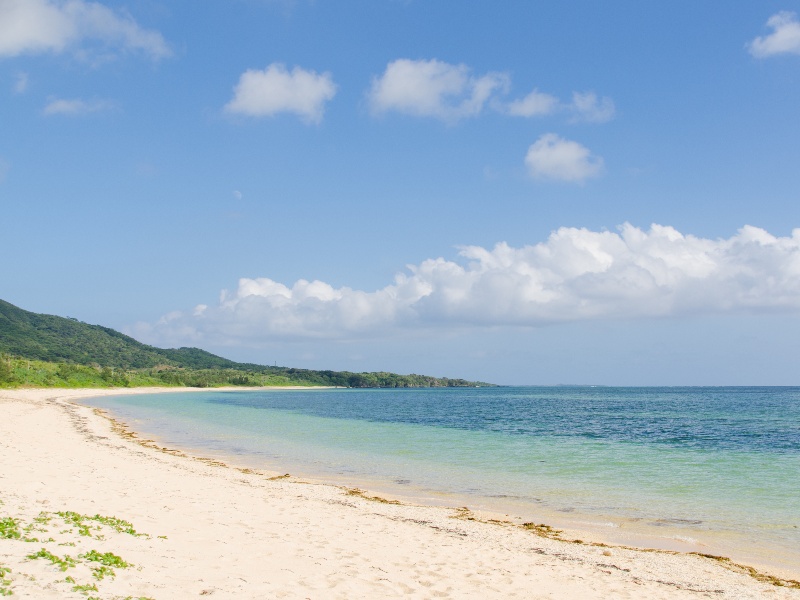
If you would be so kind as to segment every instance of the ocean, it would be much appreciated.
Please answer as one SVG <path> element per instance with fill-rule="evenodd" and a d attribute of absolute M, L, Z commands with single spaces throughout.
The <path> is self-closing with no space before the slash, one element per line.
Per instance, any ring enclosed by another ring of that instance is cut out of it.
<path fill-rule="evenodd" d="M 194 392 L 97 398 L 86 403 L 106 409 L 137 432 L 171 446 L 249 466 L 391 494 L 416 502 L 466 507 L 593 533 L 610 542 L 725 555 L 749 563 L 800 572 L 800 387 L 605 387 L 561 386 L 404 389 L 333 389 Z"/>

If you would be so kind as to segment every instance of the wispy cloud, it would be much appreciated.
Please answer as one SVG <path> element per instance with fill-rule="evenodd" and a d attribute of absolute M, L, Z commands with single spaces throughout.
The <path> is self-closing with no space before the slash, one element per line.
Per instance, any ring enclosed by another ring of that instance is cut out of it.
<path fill-rule="evenodd" d="M 368 99 L 373 114 L 381 114 L 393 111 L 417 116 L 438 118 L 452 123 L 466 117 L 474 117 L 481 113 L 490 97 L 496 92 L 507 88 L 509 79 L 505 73 L 491 72 L 481 76 L 474 76 L 470 68 L 463 64 L 455 65 L 436 60 L 420 60 L 398 59 L 388 64 L 384 73 L 373 80 Z"/>
<path fill-rule="evenodd" d="M 131 332 L 151 343 L 254 344 L 294 339 L 348 339 L 389 335 L 394 332 L 510 326 L 525 327 L 572 321 L 663 317 L 710 314 L 800 312 L 800 228 L 789 237 L 775 237 L 763 229 L 747 226 L 728 239 L 707 239 L 682 234 L 672 227 L 653 225 L 646 231 L 626 223 L 614 232 L 561 227 L 541 243 L 515 248 L 501 242 L 491 249 L 475 246 L 461 247 L 458 260 L 429 259 L 397 275 L 392 283 L 376 291 L 363 291 L 305 279 L 288 286 L 267 278 L 241 279 L 235 291 L 223 291 L 216 306 L 199 305 L 193 310 L 172 312 L 154 324 L 139 324 Z"/>
<path fill-rule="evenodd" d="M 47 116 L 61 115 L 72 116 L 79 116 L 87 114 L 114 109 L 116 105 L 112 102 L 104 100 L 96 100 L 88 101 L 80 99 L 51 99 L 43 110 L 43 114 Z"/>
<path fill-rule="evenodd" d="M 570 182 L 582 182 L 589 178 L 599 175 L 603 169 L 603 159 L 591 153 L 589 149 L 577 142 L 564 139 L 553 133 L 543 135 L 533 144 L 529 148 L 525 158 L 525 162 L 531 176 L 538 179 L 546 179 Z"/>
<path fill-rule="evenodd" d="M 594 92 L 588 92 L 584 93 L 574 92 L 572 103 L 569 107 L 573 114 L 573 122 L 605 123 L 613 119 L 616 110 L 613 100 L 608 97 L 599 98 Z"/>
<path fill-rule="evenodd" d="M 773 30 L 771 34 L 761 37 L 757 37 L 747 45 L 749 51 L 755 58 L 764 58 L 781 54 L 800 54 L 800 22 L 794 12 L 782 11 L 770 17 L 767 22 L 767 26 Z"/>
<path fill-rule="evenodd" d="M 523 98 L 508 103 L 505 108 L 505 112 L 511 116 L 530 117 L 549 115 L 560 109 L 560 101 L 554 96 L 534 90 Z"/>
<path fill-rule="evenodd" d="M 82 0 L 59 1 L 53 0 L 1 0 L 0 5 L 0 57 L 51 52 L 59 53 L 72 48 L 80 55 L 94 54 L 85 46 L 100 43 L 105 53 L 119 51 L 144 53 L 154 59 L 164 58 L 172 53 L 160 32 L 141 28 L 130 15 L 121 11 L 115 11 L 99 3 Z"/>
<path fill-rule="evenodd" d="M 569 114 L 571 123 L 604 123 L 613 119 L 616 112 L 615 104 L 610 97 L 599 97 L 593 92 L 573 92 L 571 102 L 563 102 L 555 96 L 535 89 L 525 97 L 506 103 L 497 101 L 494 105 L 499 111 L 511 116 L 524 117 L 539 117 L 561 113 Z"/>
<path fill-rule="evenodd" d="M 13 89 L 16 94 L 22 94 L 26 92 L 28 87 L 29 81 L 29 77 L 27 73 L 18 73 L 15 80 L 14 84 Z"/>
<path fill-rule="evenodd" d="M 335 96 L 337 88 L 330 73 L 319 74 L 313 71 L 295 67 L 290 73 L 283 64 L 273 63 L 264 70 L 248 70 L 243 73 L 234 89 L 234 97 L 224 108 L 227 113 L 256 117 L 271 116 L 286 112 L 296 114 L 308 123 L 319 123 L 322 119 L 326 103 Z"/>

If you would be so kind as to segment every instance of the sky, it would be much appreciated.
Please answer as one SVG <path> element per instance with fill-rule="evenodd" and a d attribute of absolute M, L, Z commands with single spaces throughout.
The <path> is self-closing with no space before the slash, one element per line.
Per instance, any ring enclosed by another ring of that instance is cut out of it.
<path fill-rule="evenodd" d="M 800 347 L 800 0 L 745 2 L 535 1 L 481 2 L 470 0 L 0 0 L 0 298 L 30 311 L 67 316 L 117 329 L 156 347 L 197 346 L 235 360 L 305 368 L 430 374 L 506 384 L 703 385 L 799 385 Z"/>

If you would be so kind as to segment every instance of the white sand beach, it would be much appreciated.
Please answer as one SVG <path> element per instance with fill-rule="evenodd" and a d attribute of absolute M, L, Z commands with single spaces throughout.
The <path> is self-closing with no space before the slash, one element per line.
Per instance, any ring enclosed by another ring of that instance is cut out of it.
<path fill-rule="evenodd" d="M 464 509 L 391 504 L 345 488 L 280 476 L 278 472 L 255 471 L 187 455 L 139 438 L 96 410 L 76 403 L 83 397 L 104 394 L 170 392 L 167 388 L 117 390 L 0 390 L 0 571 L 3 575 L 1 587 L 19 598 L 145 598 L 167 600 L 206 596 L 221 598 L 570 598 L 800 598 L 800 591 L 732 564 L 697 555 L 642 550 L 558 540 L 510 522 L 488 522 Z"/>

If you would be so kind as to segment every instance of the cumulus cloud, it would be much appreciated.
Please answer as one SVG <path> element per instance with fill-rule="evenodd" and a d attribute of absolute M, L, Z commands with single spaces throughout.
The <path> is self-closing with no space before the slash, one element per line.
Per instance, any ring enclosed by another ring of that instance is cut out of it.
<path fill-rule="evenodd" d="M 111 102 L 103 100 L 86 101 L 81 99 L 52 99 L 43 110 L 43 114 L 47 116 L 59 115 L 74 116 L 79 116 L 91 113 L 113 109 L 115 105 Z"/>
<path fill-rule="evenodd" d="M 32 54 L 49 52 L 58 53 L 74 48 L 79 54 L 87 52 L 84 44 L 101 43 L 107 48 L 120 50 L 141 52 L 156 60 L 170 55 L 171 51 L 160 33 L 140 27 L 131 16 L 126 13 L 115 11 L 99 3 L 82 0 L 0 0 L 0 57 L 10 57 L 28 53 Z"/>
<path fill-rule="evenodd" d="M 319 123 L 322 119 L 326 102 L 332 99 L 336 93 L 336 86 L 329 72 L 321 74 L 296 67 L 289 73 L 283 64 L 273 63 L 264 70 L 248 70 L 241 75 L 238 83 L 234 89 L 234 97 L 225 107 L 226 112 L 254 117 L 271 116 L 283 112 L 294 113 L 307 122 Z"/>
<path fill-rule="evenodd" d="M 490 97 L 496 92 L 506 90 L 509 84 L 508 76 L 502 73 L 491 72 L 479 77 L 473 76 L 466 64 L 454 65 L 436 60 L 420 60 L 398 59 L 388 64 L 384 73 L 379 77 L 374 78 L 368 96 L 369 104 L 374 115 L 394 111 L 417 116 L 432 117 L 451 122 L 480 114 Z"/>
<path fill-rule="evenodd" d="M 615 106 L 611 98 L 608 97 L 598 98 L 594 92 L 588 92 L 584 93 L 574 92 L 572 103 L 570 107 L 573 113 L 573 121 L 581 121 L 595 123 L 603 123 L 609 121 L 614 117 L 615 111 Z"/>
<path fill-rule="evenodd" d="M 388 335 L 394 332 L 458 327 L 537 326 L 568 321 L 664 317 L 709 314 L 800 312 L 800 229 L 795 229 L 790 237 L 776 237 L 761 228 L 746 226 L 728 239 L 706 239 L 683 234 L 668 226 L 652 225 L 648 231 L 624 223 L 616 232 L 561 227 L 541 243 L 515 248 L 501 242 L 491 249 L 475 246 L 461 247 L 458 260 L 429 259 L 395 276 L 393 283 L 373 292 L 333 286 L 324 282 L 300 280 L 289 286 L 267 278 L 242 278 L 233 292 L 223 291 L 216 306 L 198 305 L 194 310 L 172 312 L 154 324 L 140 324 L 132 333 L 155 343 L 180 344 L 194 343 L 249 344 L 296 339 L 347 339 Z"/>
<path fill-rule="evenodd" d="M 531 176 L 538 179 L 546 179 L 573 182 L 582 182 L 587 179 L 599 175 L 603 169 L 603 159 L 592 154 L 589 149 L 577 142 L 564 139 L 553 133 L 543 135 L 533 144 L 529 148 L 525 158 L 525 162 Z"/>
<path fill-rule="evenodd" d="M 559 109 L 560 102 L 557 97 L 534 90 L 523 98 L 509 103 L 505 108 L 505 112 L 512 116 L 531 117 L 547 115 L 551 114 Z"/>
<path fill-rule="evenodd" d="M 781 54 L 800 54 L 800 22 L 794 12 L 782 11 L 770 17 L 767 22 L 767 26 L 774 30 L 768 36 L 757 37 L 747 46 L 750 53 L 757 58 L 764 58 Z"/>
<path fill-rule="evenodd" d="M 572 121 L 603 123 L 613 118 L 615 111 L 614 102 L 608 97 L 599 98 L 594 92 L 573 93 L 572 103 L 564 103 L 555 96 L 534 89 L 524 97 L 509 101 L 505 100 L 511 86 L 510 75 L 500 72 L 490 72 L 477 77 L 468 66 L 463 64 L 456 65 L 436 60 L 421 60 L 399 59 L 389 63 L 381 76 L 374 77 L 367 97 L 372 114 L 378 115 L 393 111 L 416 116 L 437 118 L 452 123 L 464 118 L 478 116 L 488 107 L 503 114 L 519 117 L 539 117 L 561 112 L 572 113 Z"/>

